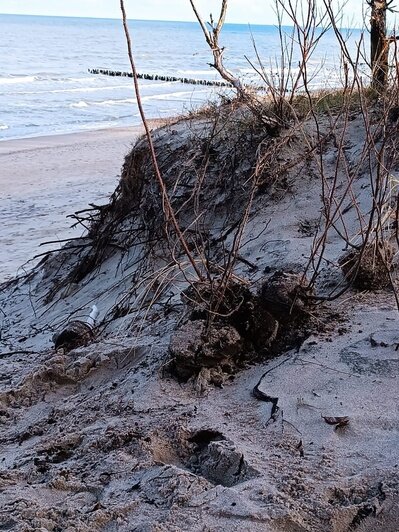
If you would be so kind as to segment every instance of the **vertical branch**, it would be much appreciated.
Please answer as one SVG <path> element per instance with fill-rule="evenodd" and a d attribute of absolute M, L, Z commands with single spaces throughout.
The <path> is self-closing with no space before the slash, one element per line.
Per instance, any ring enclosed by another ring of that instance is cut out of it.
<path fill-rule="evenodd" d="M 125 12 L 124 0 L 120 0 L 120 5 L 124 30 L 126 39 L 129 59 L 133 75 L 134 84 L 138 108 L 145 130 L 150 150 L 152 162 L 155 174 L 160 187 L 163 201 L 166 223 L 171 222 L 175 230 L 179 240 L 186 255 L 199 279 L 203 278 L 188 247 L 188 245 L 182 233 L 169 198 L 165 184 L 160 171 L 151 134 L 145 115 L 141 100 L 137 74 L 133 55 L 130 35 L 127 23 L 126 10 Z"/>
<path fill-rule="evenodd" d="M 214 62 L 209 65 L 216 69 L 224 80 L 231 84 L 236 90 L 239 97 L 268 129 L 271 134 L 276 134 L 282 123 L 271 116 L 265 116 L 263 106 L 254 96 L 241 81 L 241 80 L 224 67 L 223 58 L 224 48 L 219 45 L 219 37 L 225 20 L 228 4 L 228 0 L 222 0 L 221 11 L 217 23 L 215 24 L 211 14 L 210 21 L 208 24 L 211 29 L 208 28 L 197 9 L 194 0 L 189 0 L 194 13 L 203 32 L 207 43 L 212 51 Z"/>
<path fill-rule="evenodd" d="M 246 89 L 239 79 L 226 69 L 223 63 L 223 59 L 224 47 L 221 47 L 219 43 L 219 36 L 225 20 L 227 10 L 228 0 L 222 0 L 221 11 L 216 26 L 213 22 L 212 17 L 210 24 L 211 30 L 209 30 L 197 9 L 194 0 L 189 0 L 194 13 L 204 34 L 207 44 L 211 48 L 214 60 L 214 64 L 209 64 L 218 71 L 222 78 L 232 85 L 237 91 L 239 95 L 245 99 L 248 97 Z"/>
<path fill-rule="evenodd" d="M 370 54 L 372 74 L 372 87 L 379 91 L 384 90 L 387 81 L 388 59 L 388 49 L 386 41 L 386 22 L 387 0 L 369 0 L 367 4 L 371 7 L 370 28 L 370 46 L 371 44 Z"/>

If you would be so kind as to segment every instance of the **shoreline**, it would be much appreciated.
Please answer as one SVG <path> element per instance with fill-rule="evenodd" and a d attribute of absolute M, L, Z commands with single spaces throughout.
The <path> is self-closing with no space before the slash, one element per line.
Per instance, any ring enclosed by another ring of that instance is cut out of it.
<path fill-rule="evenodd" d="M 110 134 L 121 134 L 122 138 L 128 132 L 139 135 L 144 132 L 144 126 L 140 123 L 136 125 L 126 126 L 116 126 L 105 128 L 100 128 L 67 132 L 62 133 L 46 134 L 29 137 L 11 138 L 0 139 L 0 155 L 19 152 L 45 148 L 50 147 L 54 147 L 57 145 L 65 145 L 74 144 L 79 136 L 84 141 L 91 141 L 90 137 L 99 137 L 106 136 Z M 176 117 L 169 117 L 166 119 L 148 119 L 147 121 L 151 129 L 162 126 L 167 122 L 174 119 Z M 27 146 L 21 149 L 17 145 L 25 143 Z"/>
<path fill-rule="evenodd" d="M 83 227 L 71 227 L 75 220 L 66 217 L 77 211 L 86 208 L 91 203 L 105 203 L 116 188 L 124 158 L 139 135 L 144 132 L 144 128 L 141 126 L 121 127 L 19 139 L 0 141 L 0 200 L 2 204 L 0 215 L 0 283 L 21 272 L 28 262 L 28 271 L 39 259 L 31 260 L 34 256 L 57 248 L 56 244 L 42 246 L 43 242 L 52 241 L 60 241 L 81 236 L 85 231 Z M 148 120 L 151 129 L 164 124 L 167 120 Z"/>

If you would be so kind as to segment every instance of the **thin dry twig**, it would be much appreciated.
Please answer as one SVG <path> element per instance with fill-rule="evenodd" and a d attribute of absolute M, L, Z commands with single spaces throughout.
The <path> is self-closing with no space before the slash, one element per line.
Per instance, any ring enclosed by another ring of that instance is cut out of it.
<path fill-rule="evenodd" d="M 138 108 L 145 130 L 150 150 L 152 162 L 155 174 L 161 190 L 164 206 L 164 211 L 167 225 L 171 221 L 182 247 L 198 278 L 202 279 L 202 275 L 183 235 L 171 204 L 165 184 L 160 171 L 149 126 L 146 119 L 141 99 L 137 73 L 134 60 L 130 35 L 127 23 L 127 18 L 124 4 L 124 0 L 120 0 L 120 6 L 122 14 L 123 25 L 128 49 L 128 55 L 133 75 L 134 84 Z"/>

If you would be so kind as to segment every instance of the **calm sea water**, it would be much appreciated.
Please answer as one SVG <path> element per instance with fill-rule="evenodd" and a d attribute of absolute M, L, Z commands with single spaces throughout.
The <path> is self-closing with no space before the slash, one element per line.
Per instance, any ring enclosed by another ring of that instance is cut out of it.
<path fill-rule="evenodd" d="M 0 139 L 19 138 L 108 127 L 132 125 L 140 122 L 131 79 L 110 77 L 88 74 L 88 68 L 104 67 L 113 70 L 129 70 L 126 48 L 121 22 L 117 20 L 51 17 L 0 15 Z M 219 79 L 217 73 L 207 64 L 212 60 L 197 23 L 142 21 L 130 21 L 130 27 L 138 72 L 201 79 Z M 228 25 L 224 27 L 222 39 L 226 47 L 225 62 L 230 69 L 247 81 L 260 82 L 245 56 L 257 62 L 251 38 L 252 33 L 265 66 L 273 70 L 279 51 L 278 32 L 273 26 Z M 190 110 L 215 97 L 222 90 L 171 82 L 145 81 L 141 82 L 143 100 L 148 118 L 158 118 Z M 314 77 L 314 87 L 335 86 L 339 81 L 339 51 L 333 36 L 329 34 L 324 37 L 311 61 Z M 352 44 L 359 39 L 359 31 L 352 34 Z M 294 69 L 297 61 L 294 57 Z"/>

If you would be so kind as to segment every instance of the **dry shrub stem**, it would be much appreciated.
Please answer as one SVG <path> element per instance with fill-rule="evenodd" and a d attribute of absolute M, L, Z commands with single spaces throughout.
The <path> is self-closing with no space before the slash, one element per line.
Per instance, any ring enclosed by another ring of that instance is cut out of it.
<path fill-rule="evenodd" d="M 132 71 L 137 102 L 140 114 L 145 130 L 150 150 L 152 162 L 155 174 L 161 190 L 163 200 L 163 204 L 166 226 L 171 221 L 182 247 L 198 278 L 202 280 L 202 275 L 190 251 L 187 243 L 181 230 L 170 201 L 166 187 L 160 171 L 150 130 L 146 119 L 141 99 L 139 86 L 132 48 L 130 35 L 127 23 L 126 11 L 123 0 L 120 0 L 120 6 L 122 14 L 123 25 L 128 49 L 128 55 Z"/>
<path fill-rule="evenodd" d="M 222 77 L 236 89 L 239 95 L 245 99 L 247 96 L 247 92 L 242 82 L 224 67 L 223 60 L 224 47 L 221 47 L 219 43 L 219 38 L 226 16 L 228 1 L 226 0 L 222 0 L 221 11 L 217 23 L 215 24 L 211 16 L 210 24 L 211 30 L 208 29 L 207 26 L 199 13 L 193 0 L 190 0 L 190 4 L 204 34 L 207 44 L 212 50 L 214 61 L 210 66 L 216 69 Z"/>

